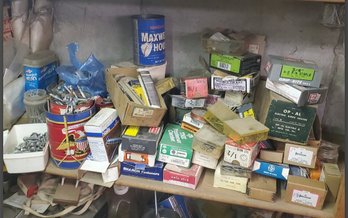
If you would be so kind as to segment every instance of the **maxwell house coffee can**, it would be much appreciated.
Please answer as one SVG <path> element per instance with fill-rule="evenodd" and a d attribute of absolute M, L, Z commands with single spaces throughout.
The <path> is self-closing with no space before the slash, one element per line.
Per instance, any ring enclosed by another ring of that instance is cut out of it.
<path fill-rule="evenodd" d="M 135 64 L 139 65 L 146 66 L 160 65 L 165 63 L 165 17 L 162 15 L 152 15 L 138 15 L 132 16 L 133 20 L 134 28 L 134 60 Z"/>

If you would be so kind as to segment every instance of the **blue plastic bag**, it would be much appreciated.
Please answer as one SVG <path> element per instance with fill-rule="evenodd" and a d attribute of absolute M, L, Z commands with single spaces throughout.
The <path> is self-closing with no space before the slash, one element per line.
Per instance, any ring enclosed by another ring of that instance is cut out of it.
<path fill-rule="evenodd" d="M 104 66 L 101 62 L 97 60 L 93 54 L 90 55 L 85 62 L 81 63 L 76 56 L 78 49 L 78 43 L 71 43 L 67 46 L 70 60 L 72 66 L 59 66 L 56 70 L 59 76 L 60 80 L 63 80 L 67 85 L 71 85 L 75 87 L 77 85 L 81 86 L 82 89 L 88 91 L 93 97 L 98 95 L 103 97 L 107 97 L 107 93 L 105 81 Z"/>

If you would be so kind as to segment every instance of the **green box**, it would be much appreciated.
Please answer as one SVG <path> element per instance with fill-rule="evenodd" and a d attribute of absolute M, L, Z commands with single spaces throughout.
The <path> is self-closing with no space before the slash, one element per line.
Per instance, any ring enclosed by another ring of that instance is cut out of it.
<path fill-rule="evenodd" d="M 278 100 L 272 100 L 271 104 L 268 111 L 266 120 L 265 125 L 270 129 L 268 134 L 269 138 L 286 142 L 291 142 L 306 145 L 316 116 L 316 108 L 310 107 L 299 107 L 295 104 Z"/>
<path fill-rule="evenodd" d="M 188 131 L 181 128 L 180 125 L 174 124 L 167 124 L 164 131 L 162 138 L 160 142 L 157 160 L 162 162 L 169 163 L 187 168 L 191 166 L 191 161 L 193 153 L 192 146 L 192 142 L 194 135 Z"/>
<path fill-rule="evenodd" d="M 218 69 L 233 75 L 240 77 L 260 70 L 261 60 L 261 56 L 256 54 L 250 53 L 245 54 L 247 55 L 239 56 L 235 56 L 225 55 L 214 53 L 213 52 L 210 56 L 210 66 L 213 68 Z"/>

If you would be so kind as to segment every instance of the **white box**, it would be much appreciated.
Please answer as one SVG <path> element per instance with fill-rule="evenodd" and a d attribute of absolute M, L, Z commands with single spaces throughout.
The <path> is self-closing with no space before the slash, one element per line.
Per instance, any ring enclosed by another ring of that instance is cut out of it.
<path fill-rule="evenodd" d="M 247 184 L 249 179 L 244 177 L 239 177 L 226 175 L 222 175 L 221 172 L 221 168 L 222 160 L 218 165 L 215 171 L 214 176 L 214 180 L 213 187 L 229 189 L 237 191 L 244 193 L 246 193 L 247 189 Z"/>
<path fill-rule="evenodd" d="M 114 127 L 114 122 L 118 122 L 117 117 L 117 112 L 115 109 L 109 108 L 103 108 L 94 116 L 84 125 L 84 129 L 86 133 L 87 137 L 102 137 L 109 132 L 112 127 L 113 125 Z"/>
<path fill-rule="evenodd" d="M 218 163 L 218 159 L 216 159 L 208 155 L 201 153 L 197 151 L 194 151 L 193 154 L 192 163 L 205 167 L 211 169 L 216 169 Z"/>
<path fill-rule="evenodd" d="M 46 123 L 37 123 L 33 124 L 26 124 L 14 125 L 10 131 L 8 135 L 7 139 L 3 147 L 3 157 L 8 173 L 23 173 L 36 172 L 43 171 L 47 164 L 49 156 L 49 151 L 48 144 L 47 142 L 43 150 L 43 151 L 36 152 L 20 153 L 13 153 L 16 146 L 23 142 L 23 137 L 28 137 L 34 132 L 38 133 L 43 134 L 47 132 L 47 127 Z"/>
<path fill-rule="evenodd" d="M 259 147 L 258 143 L 238 144 L 231 140 L 228 140 L 225 145 L 224 160 L 224 161 L 241 166 L 241 167 L 250 168 L 259 152 Z"/>

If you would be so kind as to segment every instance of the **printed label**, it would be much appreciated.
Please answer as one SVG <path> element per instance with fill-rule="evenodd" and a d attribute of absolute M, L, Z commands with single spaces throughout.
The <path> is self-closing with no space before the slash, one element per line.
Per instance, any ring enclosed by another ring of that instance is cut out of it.
<path fill-rule="evenodd" d="M 319 195 L 311 193 L 307 191 L 302 191 L 294 189 L 292 195 L 291 201 L 297 203 L 313 207 L 316 207 L 318 202 L 319 196 Z"/>
<path fill-rule="evenodd" d="M 280 76 L 282 78 L 295 79 L 299 80 L 312 81 L 314 77 L 315 73 L 315 70 L 313 69 L 297 67 L 290 66 L 284 65 L 283 64 Z"/>
<path fill-rule="evenodd" d="M 321 95 L 322 94 L 316 93 L 311 93 L 308 98 L 308 103 L 311 104 L 315 104 L 319 102 Z"/>
<path fill-rule="evenodd" d="M 229 163 L 233 163 L 234 161 L 238 162 L 240 166 L 245 167 L 250 167 L 251 163 L 251 155 L 252 155 L 251 151 L 233 146 L 227 146 L 226 144 L 225 150 L 224 161 L 225 161 Z"/>
<path fill-rule="evenodd" d="M 303 149 L 305 148 L 290 147 L 289 151 L 288 160 L 289 161 L 290 161 L 310 166 L 312 161 L 313 156 L 313 152 L 309 150 Z"/>
<path fill-rule="evenodd" d="M 185 108 L 197 108 L 204 107 L 205 101 L 205 99 L 186 99 L 185 102 Z"/>
<path fill-rule="evenodd" d="M 225 78 L 220 77 L 212 76 L 212 85 L 213 89 L 224 91 L 230 91 L 228 90 L 234 91 L 238 91 L 247 92 L 248 90 L 248 81 L 246 81 L 251 79 L 238 79 L 225 77 Z"/>
<path fill-rule="evenodd" d="M 231 69 L 231 65 L 229 64 L 218 61 L 217 63 L 217 67 L 224 70 L 230 71 Z"/>
<path fill-rule="evenodd" d="M 154 110 L 153 109 L 141 108 L 134 108 L 132 115 L 132 116 L 137 117 L 149 117 L 151 118 L 154 112 Z"/>

